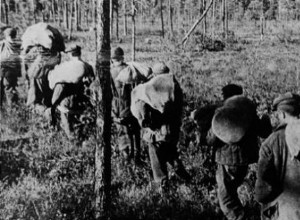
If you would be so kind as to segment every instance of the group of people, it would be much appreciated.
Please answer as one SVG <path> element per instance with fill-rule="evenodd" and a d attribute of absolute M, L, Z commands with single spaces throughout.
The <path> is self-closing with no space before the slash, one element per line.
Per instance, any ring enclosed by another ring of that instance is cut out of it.
<path fill-rule="evenodd" d="M 201 143 L 213 147 L 217 165 L 216 178 L 218 189 L 218 197 L 221 209 L 228 220 L 240 220 L 247 219 L 247 211 L 243 207 L 239 199 L 237 190 L 244 180 L 248 172 L 249 164 L 258 163 L 257 181 L 255 187 L 255 197 L 262 205 L 262 219 L 268 219 L 295 220 L 300 219 L 300 186 L 299 182 L 300 174 L 300 119 L 300 96 L 289 92 L 279 96 L 274 101 L 273 106 L 277 113 L 280 124 L 273 132 L 269 118 L 265 116 L 259 118 L 254 103 L 243 95 L 243 89 L 240 85 L 229 84 L 222 89 L 224 101 L 210 109 L 213 113 L 198 109 L 193 112 L 193 120 L 198 124 L 201 131 Z M 142 75 L 131 68 L 129 76 L 128 71 L 131 66 L 124 62 L 124 51 L 119 47 L 112 51 L 111 62 L 111 87 L 113 92 L 112 109 L 112 114 L 118 133 L 118 146 L 121 152 L 128 158 L 134 158 L 136 163 L 140 163 L 141 143 L 142 139 L 147 143 L 152 171 L 154 180 L 165 190 L 168 186 L 168 177 L 167 164 L 171 165 L 178 176 L 188 182 L 192 179 L 180 159 L 177 149 L 181 125 L 183 98 L 183 93 L 178 82 L 164 62 L 156 63 L 147 75 Z M 50 113 L 53 125 L 55 122 L 55 111 L 60 111 L 61 125 L 70 139 L 79 139 L 80 135 L 75 135 L 75 129 L 80 121 L 80 116 L 87 107 L 91 105 L 87 94 L 90 84 L 95 78 L 93 68 L 81 59 L 81 49 L 78 45 L 65 51 L 70 54 L 70 60 L 62 63 L 60 52 L 48 50 L 39 45 L 32 49 L 39 51 L 33 62 L 26 67 L 29 83 L 29 89 L 27 103 L 42 111 Z M 9 103 L 17 100 L 16 95 L 17 78 L 21 76 L 20 70 L 14 71 L 9 66 L 1 65 L 1 104 L 5 96 Z M 4 31 L 6 38 L 0 45 L 7 45 L 11 48 L 15 48 L 14 40 L 17 32 L 11 28 Z M 209 121 L 208 126 L 202 128 L 201 117 Z M 260 148 L 258 137 L 265 139 Z M 127 78 L 124 82 L 124 76 L 127 72 Z"/>
<path fill-rule="evenodd" d="M 4 31 L 5 38 L 1 43 L 1 81 L 0 88 L 1 92 L 0 97 L 1 106 L 6 102 L 8 108 L 18 103 L 18 94 L 17 90 L 18 82 L 18 78 L 22 76 L 22 65 L 24 64 L 25 73 L 28 83 L 27 106 L 37 113 L 46 117 L 53 128 L 61 127 L 65 132 L 68 138 L 76 143 L 81 144 L 86 138 L 82 121 L 82 117 L 87 109 L 93 108 L 89 96 L 89 89 L 90 85 L 95 78 L 93 67 L 81 59 L 81 49 L 78 45 L 72 46 L 63 52 L 69 55 L 69 60 L 61 63 L 61 52 L 51 48 L 50 49 L 38 44 L 32 46 L 21 52 L 21 45 L 16 41 L 17 29 L 8 27 Z"/>

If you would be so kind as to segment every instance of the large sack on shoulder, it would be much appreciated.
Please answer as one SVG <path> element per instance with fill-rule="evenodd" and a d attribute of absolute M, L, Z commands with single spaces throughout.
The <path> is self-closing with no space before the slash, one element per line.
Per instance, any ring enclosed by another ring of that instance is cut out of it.
<path fill-rule="evenodd" d="M 215 135 L 222 141 L 229 144 L 237 143 L 241 140 L 252 125 L 255 119 L 256 115 L 256 110 L 255 106 L 252 101 L 247 98 L 243 96 L 239 95 L 240 96 L 234 96 L 226 101 L 222 107 L 217 109 L 212 121 L 212 130 Z"/>
<path fill-rule="evenodd" d="M 299 156 L 300 150 L 300 120 L 298 120 L 294 122 L 288 124 L 285 131 L 286 140 L 289 151 L 291 153 L 292 157 L 296 157 Z"/>
<path fill-rule="evenodd" d="M 163 75 L 159 75 L 153 78 L 149 81 L 147 83 L 141 84 L 134 88 L 134 89 L 131 94 L 132 103 L 131 108 L 132 112 L 136 112 L 135 105 L 135 103 L 139 100 L 143 101 L 149 105 L 153 108 L 157 110 L 161 113 L 164 113 L 165 107 L 167 103 L 175 100 L 175 79 L 173 74 L 165 74 Z"/>
<path fill-rule="evenodd" d="M 163 75 L 159 75 L 153 78 L 149 81 L 143 84 L 136 86 L 131 93 L 131 104 L 130 108 L 133 116 L 137 118 L 141 126 L 143 126 L 142 122 L 147 120 L 149 112 L 149 108 L 155 110 L 159 115 L 164 114 L 169 111 L 165 117 L 181 117 L 177 113 L 181 112 L 181 103 L 175 106 L 173 105 L 177 100 L 182 98 L 178 92 L 180 88 L 173 74 L 165 74 Z M 176 120 L 180 121 L 179 118 L 177 119 L 172 118 L 171 120 Z M 171 106 L 172 109 L 167 108 Z M 176 95 L 176 100 L 174 99 Z"/>
<path fill-rule="evenodd" d="M 89 73 L 89 65 L 82 61 L 74 61 L 70 62 L 66 62 L 56 66 L 48 75 L 49 85 L 52 90 L 56 84 L 59 83 L 77 83 L 84 77 L 85 73 Z"/>
<path fill-rule="evenodd" d="M 141 83 L 146 82 L 148 78 L 152 72 L 151 68 L 143 64 L 135 62 L 129 62 L 127 67 L 122 70 L 116 78 L 116 82 L 117 81 L 124 83 L 137 83 L 137 84 Z"/>
<path fill-rule="evenodd" d="M 59 31 L 57 29 L 46 23 L 41 22 L 36 24 L 35 24 L 27 28 L 22 37 L 22 47 L 25 52 L 26 53 L 30 47 L 38 45 L 41 45 L 46 48 L 49 49 L 56 51 L 63 51 L 65 50 L 65 46 L 63 37 Z"/>

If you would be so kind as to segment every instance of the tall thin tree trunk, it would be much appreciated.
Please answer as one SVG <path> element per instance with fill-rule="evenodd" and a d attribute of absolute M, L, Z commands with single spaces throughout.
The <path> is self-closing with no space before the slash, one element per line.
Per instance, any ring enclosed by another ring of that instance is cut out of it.
<path fill-rule="evenodd" d="M 226 0 L 222 0 L 222 7 L 221 5 L 222 9 L 221 11 L 222 13 L 222 29 L 225 37 L 226 33 L 225 35 L 226 30 L 226 26 L 225 22 L 226 24 L 225 17 L 225 12 L 226 8 L 225 10 Z"/>
<path fill-rule="evenodd" d="M 203 33 L 205 37 L 207 33 L 207 15 L 206 15 L 203 20 Z M 203 13 L 206 9 L 206 0 L 202 0 Z"/>
<path fill-rule="evenodd" d="M 170 35 L 172 38 L 174 34 L 173 27 L 173 19 L 172 12 L 173 14 L 172 9 L 171 0 L 168 1 L 169 11 L 168 9 L 169 13 L 169 25 Z"/>
<path fill-rule="evenodd" d="M 74 24 L 74 30 L 77 31 L 78 31 L 79 27 L 78 12 L 78 0 L 75 0 L 74 7 L 75 5 L 74 20 L 75 20 L 74 22 L 75 26 Z"/>
<path fill-rule="evenodd" d="M 51 0 L 51 14 L 50 19 L 53 19 L 53 22 L 56 23 L 55 10 L 54 0 Z"/>
<path fill-rule="evenodd" d="M 82 9 L 83 8 L 79 7 L 81 4 L 80 0 L 78 0 L 78 7 L 77 13 L 78 19 L 78 29 L 82 27 Z"/>
<path fill-rule="evenodd" d="M 97 17 L 96 9 L 97 11 L 96 6 L 96 0 L 92 0 L 92 10 L 93 8 L 92 15 L 93 27 L 97 26 L 96 25 L 96 15 Z"/>
<path fill-rule="evenodd" d="M 65 0 L 63 6 L 63 13 L 64 17 L 63 15 L 64 21 L 64 26 L 67 30 L 69 28 L 68 15 L 68 2 Z"/>
<path fill-rule="evenodd" d="M 132 0 L 132 16 L 131 14 L 132 22 L 132 61 L 135 61 L 135 55 L 136 41 L 135 37 L 136 33 L 135 15 L 135 0 Z"/>
<path fill-rule="evenodd" d="M 63 20 L 64 22 L 64 11 L 63 9 L 64 5 L 62 1 L 57 1 L 58 9 L 58 22 L 60 27 L 62 22 Z"/>
<path fill-rule="evenodd" d="M 100 82 L 102 95 L 102 101 L 100 107 L 96 110 L 103 113 L 103 118 L 98 118 L 104 120 L 103 126 L 101 126 L 97 136 L 98 138 L 95 154 L 95 181 L 94 185 L 95 201 L 95 220 L 106 220 L 110 219 L 111 213 L 111 196 L 110 192 L 111 186 L 111 106 L 112 94 L 111 90 L 110 63 L 111 51 L 110 42 L 110 18 L 109 14 L 110 4 L 110 0 L 97 0 L 97 43 L 96 72 Z M 99 99 L 97 103 L 100 103 Z M 99 113 L 97 117 L 100 117 Z"/>
<path fill-rule="evenodd" d="M 31 4 L 32 3 L 31 7 L 32 6 L 31 10 L 32 8 L 32 12 L 31 12 L 33 16 L 33 23 L 37 23 L 37 18 L 36 17 L 37 15 L 36 10 L 36 6 L 34 0 L 32 0 Z"/>
<path fill-rule="evenodd" d="M 225 9 L 225 16 L 224 14 L 225 18 L 225 37 L 227 40 L 228 36 L 228 5 L 227 0 L 223 0 L 225 1 L 224 5 L 225 3 L 224 11 Z"/>
<path fill-rule="evenodd" d="M 123 20 L 124 29 L 123 27 L 124 31 L 124 36 L 127 36 L 127 21 L 126 6 L 126 1 L 123 1 L 123 11 L 124 15 Z"/>
<path fill-rule="evenodd" d="M 212 38 L 214 41 L 215 35 L 215 16 L 216 6 L 216 2 L 217 1 L 213 0 L 212 7 L 213 7 L 212 10 Z"/>
<path fill-rule="evenodd" d="M 73 24 L 72 26 L 73 21 L 72 23 L 73 19 L 73 7 L 74 1 L 71 1 L 70 4 L 69 9 L 70 7 L 69 20 L 69 27 L 68 40 L 70 40 L 72 36 L 72 28 Z"/>
<path fill-rule="evenodd" d="M 164 25 L 163 10 L 163 0 L 160 0 L 160 9 L 161 23 L 162 36 L 164 39 Z"/>
<path fill-rule="evenodd" d="M 113 0 L 110 0 L 110 35 L 112 39 L 113 33 Z"/>
<path fill-rule="evenodd" d="M 116 0 L 116 20 L 115 18 L 116 22 L 116 37 L 118 41 L 119 39 L 119 2 L 120 1 Z"/>
<path fill-rule="evenodd" d="M 5 15 L 4 13 L 5 22 L 8 26 L 9 22 L 8 15 L 8 4 L 6 0 L 3 0 L 4 8 Z"/>
<path fill-rule="evenodd" d="M 87 29 L 89 26 L 89 15 L 90 11 L 89 6 L 88 4 L 85 4 L 85 21 Z"/>

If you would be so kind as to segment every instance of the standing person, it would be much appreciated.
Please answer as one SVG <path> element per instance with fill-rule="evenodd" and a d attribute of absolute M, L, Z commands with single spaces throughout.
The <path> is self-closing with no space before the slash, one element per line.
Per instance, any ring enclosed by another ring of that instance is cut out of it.
<path fill-rule="evenodd" d="M 1 63 L 0 68 L 0 109 L 5 99 L 9 107 L 14 103 L 17 103 L 18 99 L 18 94 L 17 89 L 18 83 L 18 77 L 21 77 L 21 58 L 19 57 L 20 51 L 20 44 L 16 42 L 17 30 L 14 28 L 6 28 L 3 33 L 4 33 L 5 39 L 0 42 Z"/>
<path fill-rule="evenodd" d="M 43 114 L 47 108 L 51 107 L 51 103 L 52 91 L 49 86 L 48 75 L 51 70 L 53 70 L 56 65 L 60 64 L 61 60 L 61 56 L 60 52 L 50 49 L 48 49 L 40 45 L 36 45 L 38 53 L 34 61 L 29 68 L 27 72 L 29 79 L 29 87 L 27 99 L 27 105 L 32 107 L 39 113 Z"/>
<path fill-rule="evenodd" d="M 89 86 L 95 78 L 94 72 L 92 66 L 81 60 L 81 48 L 77 45 L 65 51 L 70 54 L 70 60 L 56 67 L 49 75 L 50 88 L 54 86 L 52 100 L 52 111 L 56 108 L 60 111 L 61 126 L 70 140 L 74 141 L 79 144 L 88 138 L 88 126 L 96 120 L 90 113 L 92 113 L 92 105 L 89 96 Z M 84 117 L 88 118 L 89 122 L 85 125 L 83 121 Z M 55 117 L 52 121 L 56 121 Z"/>
<path fill-rule="evenodd" d="M 256 112 L 256 108 L 250 100 L 240 94 L 242 93 L 242 88 L 233 84 L 225 86 L 222 90 L 224 99 L 225 99 L 223 106 L 217 109 L 213 118 L 212 127 L 209 131 L 206 140 L 208 145 L 213 145 L 215 152 L 215 160 L 217 164 L 216 178 L 218 189 L 217 191 L 220 207 L 222 211 L 228 220 L 241 220 L 246 219 L 245 211 L 238 197 L 237 189 L 243 182 L 248 172 L 248 168 L 249 164 L 256 163 L 258 158 L 258 153 L 259 149 L 258 142 L 258 137 L 266 138 L 271 131 L 271 125 L 269 119 L 264 117 L 259 119 Z M 236 129 L 231 129 L 231 127 L 235 127 L 236 125 L 241 126 Z M 237 139 L 235 140 L 228 140 L 232 137 Z M 218 127 L 217 123 L 222 124 L 222 126 Z"/>
<path fill-rule="evenodd" d="M 270 136 L 264 141 L 260 150 L 259 155 L 257 179 L 255 189 L 255 197 L 258 202 L 262 203 L 262 213 L 263 219 L 278 220 L 300 220 L 300 214 L 299 210 L 300 204 L 300 144 L 299 140 L 300 134 L 300 122 L 299 118 L 300 112 L 300 96 L 289 92 L 276 98 L 273 103 L 274 111 L 276 109 L 280 124 Z"/>
<path fill-rule="evenodd" d="M 132 93 L 132 101 L 131 110 L 141 126 L 143 131 L 143 139 L 148 143 L 148 147 L 152 171 L 153 173 L 154 181 L 160 185 L 162 190 L 166 190 L 168 185 L 168 175 L 167 164 L 170 164 L 174 168 L 175 172 L 179 177 L 188 182 L 191 178 L 179 157 L 177 146 L 179 139 L 182 113 L 183 95 L 179 84 L 173 74 L 161 74 L 154 77 L 147 83 L 137 86 Z"/>
<path fill-rule="evenodd" d="M 112 111 L 113 119 L 116 125 L 118 136 L 117 142 L 119 149 L 127 159 L 134 158 L 137 163 L 140 163 L 140 151 L 141 146 L 140 131 L 140 127 L 137 121 L 133 116 L 130 111 L 131 97 L 131 92 L 135 85 L 135 82 L 127 82 L 125 83 L 118 80 L 117 79 L 122 70 L 124 70 L 128 65 L 124 61 L 124 52 L 122 48 L 118 47 L 112 51 L 112 63 L 111 67 L 112 85 L 113 96 L 112 105 Z"/>

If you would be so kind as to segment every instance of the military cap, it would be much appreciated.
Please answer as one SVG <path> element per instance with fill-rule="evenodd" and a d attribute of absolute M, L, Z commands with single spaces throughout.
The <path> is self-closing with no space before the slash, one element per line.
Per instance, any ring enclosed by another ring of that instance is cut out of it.
<path fill-rule="evenodd" d="M 17 30 L 15 28 L 9 27 L 5 29 L 4 32 L 3 31 L 5 37 L 10 37 L 15 38 L 17 34 Z"/>
<path fill-rule="evenodd" d="M 229 98 L 230 97 L 235 95 L 239 95 L 243 94 L 243 90 L 241 86 L 234 84 L 229 84 L 227 85 L 222 88 L 222 92 L 225 99 Z"/>
<path fill-rule="evenodd" d="M 81 47 L 77 45 L 74 45 L 72 46 L 64 52 L 67 52 L 65 53 L 72 52 L 80 52 L 81 51 Z"/>
<path fill-rule="evenodd" d="M 117 59 L 125 57 L 124 56 L 124 52 L 122 48 L 120 47 L 118 47 L 114 49 L 111 56 L 112 59 Z"/>
<path fill-rule="evenodd" d="M 278 97 L 274 99 L 273 104 L 273 110 L 280 110 L 289 113 L 293 115 L 298 115 L 300 112 L 300 96 L 296 94 L 289 92 L 287 92 L 287 93 L 279 95 Z"/>
<path fill-rule="evenodd" d="M 155 63 L 152 69 L 154 75 L 155 74 L 157 75 L 165 73 L 169 73 L 170 71 L 169 67 L 163 62 L 157 62 L 159 63 Z"/>

